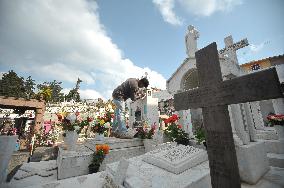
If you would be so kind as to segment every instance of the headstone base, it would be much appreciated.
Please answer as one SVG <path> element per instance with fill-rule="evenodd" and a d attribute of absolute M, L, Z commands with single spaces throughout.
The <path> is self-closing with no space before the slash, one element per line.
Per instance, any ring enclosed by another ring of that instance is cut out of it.
<path fill-rule="evenodd" d="M 277 140 L 278 138 L 278 137 L 274 128 L 272 127 L 267 127 L 263 130 L 257 130 L 256 133 L 256 139 L 267 140 Z"/>
<path fill-rule="evenodd" d="M 126 173 L 126 178 L 123 184 L 125 188 L 143 188 L 147 187 L 158 188 L 162 187 L 165 188 L 171 188 L 175 187 L 184 188 L 211 188 L 211 183 L 209 165 L 208 161 L 202 163 L 181 173 L 177 175 L 161 168 L 155 166 L 143 161 L 143 155 L 129 159 L 129 166 Z M 113 176 L 115 175 L 119 162 L 114 162 L 116 163 L 107 164 L 106 172 L 111 174 Z"/>
<path fill-rule="evenodd" d="M 236 150 L 237 156 L 240 175 L 242 181 L 245 182 L 249 184 L 255 184 L 269 169 L 269 165 L 264 143 L 263 141 L 259 141 L 257 142 L 252 142 L 248 145 L 236 146 Z"/>

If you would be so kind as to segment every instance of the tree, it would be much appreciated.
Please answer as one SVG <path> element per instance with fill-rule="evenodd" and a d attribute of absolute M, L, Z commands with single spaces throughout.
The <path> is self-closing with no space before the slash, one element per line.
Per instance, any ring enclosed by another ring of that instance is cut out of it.
<path fill-rule="evenodd" d="M 69 101 L 73 100 L 77 102 L 78 102 L 82 101 L 80 99 L 80 96 L 79 91 L 80 83 L 83 81 L 79 79 L 81 78 L 78 78 L 75 88 L 71 89 L 67 95 L 65 97 L 66 100 Z"/>
<path fill-rule="evenodd" d="M 35 80 L 32 79 L 31 76 L 29 76 L 24 83 L 24 87 L 26 95 L 27 98 L 29 98 L 27 99 L 34 98 L 35 93 L 34 92 L 35 87 L 33 87 L 37 84 L 35 84 Z"/>
<path fill-rule="evenodd" d="M 46 100 L 48 101 L 53 102 L 62 102 L 64 98 L 64 94 L 62 92 L 61 94 L 62 88 L 61 86 L 62 82 L 59 82 L 55 80 L 52 82 L 45 82 L 42 84 L 38 84 L 37 87 L 40 91 L 40 93 L 43 92 L 50 90 L 51 90 L 51 95 L 50 99 Z"/>
<path fill-rule="evenodd" d="M 23 77 L 19 77 L 13 70 L 11 70 L 7 73 L 4 73 L 1 80 L 0 81 L 0 95 L 4 96 L 13 97 L 26 97 L 25 90 L 24 78 Z"/>

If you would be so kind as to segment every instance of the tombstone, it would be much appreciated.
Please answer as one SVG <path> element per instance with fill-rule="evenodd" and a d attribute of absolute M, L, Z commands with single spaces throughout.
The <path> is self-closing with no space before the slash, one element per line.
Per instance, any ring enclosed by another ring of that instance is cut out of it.
<path fill-rule="evenodd" d="M 228 109 L 228 105 L 269 99 L 282 97 L 279 80 L 275 68 L 235 78 L 230 80 L 222 81 L 222 77 L 216 43 L 213 43 L 208 46 L 196 52 L 197 67 L 199 76 L 200 86 L 199 88 L 176 94 L 174 97 L 176 110 L 185 110 L 189 108 L 202 108 L 202 111 L 206 134 L 207 150 L 209 161 L 211 180 L 212 187 L 230 187 L 235 188 L 240 187 L 240 176 L 238 164 Z M 264 168 L 260 170 L 262 171 L 266 172 Z M 254 177 L 256 179 L 261 177 Z"/>

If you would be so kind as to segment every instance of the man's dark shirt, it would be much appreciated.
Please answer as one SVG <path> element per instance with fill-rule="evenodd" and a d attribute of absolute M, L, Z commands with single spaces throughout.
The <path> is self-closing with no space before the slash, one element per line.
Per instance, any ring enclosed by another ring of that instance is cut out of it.
<path fill-rule="evenodd" d="M 129 78 L 115 89 L 114 90 L 112 94 L 112 96 L 114 99 L 123 100 L 125 101 L 126 100 L 129 98 L 133 101 L 137 100 L 136 99 L 136 93 L 139 89 L 138 84 L 138 79 L 133 78 Z"/>

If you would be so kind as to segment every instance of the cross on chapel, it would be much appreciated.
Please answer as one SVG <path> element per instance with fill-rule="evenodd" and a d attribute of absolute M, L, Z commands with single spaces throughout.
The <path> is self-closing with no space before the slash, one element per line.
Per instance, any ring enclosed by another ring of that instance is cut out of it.
<path fill-rule="evenodd" d="M 233 39 L 231 35 L 224 39 L 225 44 L 225 48 L 221 49 L 219 52 L 220 56 L 225 56 L 229 58 L 235 62 L 238 63 L 237 58 L 236 50 L 237 52 L 237 50 L 247 46 L 249 45 L 248 40 L 246 38 L 236 43 L 233 43 Z"/>
<path fill-rule="evenodd" d="M 269 69 L 240 77 L 237 77 L 230 80 L 222 81 L 222 75 L 219 61 L 219 57 L 216 43 L 213 43 L 195 53 L 197 70 L 199 75 L 200 87 L 195 89 L 180 93 L 174 95 L 175 110 L 186 110 L 190 108 L 202 108 L 203 119 L 206 133 L 207 150 L 210 168 L 211 182 L 213 188 L 240 188 L 240 178 L 232 131 L 228 109 L 228 105 L 256 101 L 264 100 L 283 97 L 277 73 L 275 68 Z M 239 47 L 232 47 L 233 50 Z"/>

